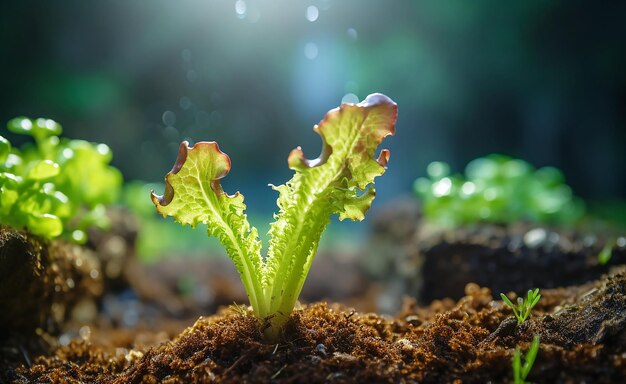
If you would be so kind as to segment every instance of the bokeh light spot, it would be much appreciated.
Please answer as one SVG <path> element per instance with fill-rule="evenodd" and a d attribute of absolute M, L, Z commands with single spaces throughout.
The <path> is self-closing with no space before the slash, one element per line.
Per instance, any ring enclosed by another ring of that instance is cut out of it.
<path fill-rule="evenodd" d="M 185 49 L 181 51 L 181 56 L 184 62 L 190 62 L 192 57 L 192 54 L 190 50 L 189 49 Z"/>
<path fill-rule="evenodd" d="M 451 179 L 446 177 L 437 182 L 433 184 L 433 193 L 436 197 L 440 197 L 449 195 L 451 193 L 451 189 L 452 185 Z"/>
<path fill-rule="evenodd" d="M 168 111 L 170 110 L 163 112 L 162 119 L 163 123 L 167 126 L 174 125 L 176 122 L 176 114 L 172 111 Z"/>
<path fill-rule="evenodd" d="M 180 107 L 184 110 L 186 110 L 190 108 L 192 104 L 191 100 L 189 97 L 183 96 L 182 98 L 181 96 L 179 103 Z"/>
<path fill-rule="evenodd" d="M 171 142 L 175 142 L 177 143 L 180 138 L 180 134 L 178 130 L 175 127 L 171 126 L 167 126 L 163 132 L 163 137 L 167 140 Z"/>
<path fill-rule="evenodd" d="M 319 52 L 318 49 L 317 45 L 314 43 L 310 42 L 305 45 L 304 52 L 305 55 L 308 59 L 313 60 L 317 57 Z"/>
<path fill-rule="evenodd" d="M 358 34 L 356 30 L 357 29 L 351 28 L 350 27 L 347 31 L 347 33 L 348 37 L 352 40 L 357 40 L 358 38 Z"/>
<path fill-rule="evenodd" d="M 198 78 L 198 74 L 195 70 L 191 69 L 189 71 L 188 69 L 186 76 L 187 80 L 191 82 L 195 82 Z"/>
<path fill-rule="evenodd" d="M 319 11 L 317 7 L 312 5 L 306 8 L 306 17 L 308 21 L 313 22 L 317 20 L 319 16 Z"/>
<path fill-rule="evenodd" d="M 342 104 L 347 104 L 345 103 L 351 104 L 355 104 L 359 102 L 359 99 L 357 95 L 353 93 L 346 93 L 348 94 L 344 95 L 341 101 Z"/>
<path fill-rule="evenodd" d="M 235 11 L 238 17 L 242 19 L 244 18 L 247 10 L 247 6 L 245 1 L 241 0 L 237 0 L 235 4 Z"/>

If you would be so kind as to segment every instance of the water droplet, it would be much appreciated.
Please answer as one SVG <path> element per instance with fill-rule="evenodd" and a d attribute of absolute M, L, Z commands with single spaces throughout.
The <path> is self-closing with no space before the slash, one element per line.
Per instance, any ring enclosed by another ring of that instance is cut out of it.
<path fill-rule="evenodd" d="M 58 339 L 59 344 L 62 346 L 68 346 L 71 341 L 71 337 L 67 334 L 62 334 Z"/>
<path fill-rule="evenodd" d="M 176 142 L 178 142 L 180 135 L 178 131 L 175 127 L 171 126 L 167 126 L 163 132 L 163 136 L 166 140 Z"/>
<path fill-rule="evenodd" d="M 85 241 L 86 241 L 86 234 L 84 231 L 80 230 L 74 230 L 71 235 L 72 239 L 78 243 L 82 243 L 81 244 Z M 77 260 L 76 264 L 79 265 L 78 260 Z M 82 260 L 81 263 L 82 265 Z"/>
<path fill-rule="evenodd" d="M 20 121 L 20 125 L 24 130 L 28 130 L 32 128 L 32 121 L 29 119 L 23 119 Z"/>
<path fill-rule="evenodd" d="M 358 35 L 357 31 L 353 28 L 349 28 L 347 31 L 347 33 L 348 37 L 352 40 L 357 40 L 358 36 Z"/>
<path fill-rule="evenodd" d="M 186 110 L 190 108 L 192 103 L 190 98 L 186 97 L 182 96 L 184 97 L 181 97 L 179 103 L 180 107 L 184 110 Z"/>
<path fill-rule="evenodd" d="M 435 179 L 439 179 L 448 176 L 450 173 L 450 169 L 448 164 L 444 162 L 438 161 L 432 161 L 427 167 L 426 171 L 429 177 Z"/>
<path fill-rule="evenodd" d="M 353 93 L 346 93 L 348 94 L 344 95 L 341 101 L 342 104 L 355 104 L 359 102 L 359 99 L 357 95 Z"/>
<path fill-rule="evenodd" d="M 237 0 L 235 3 L 235 11 L 238 17 L 242 19 L 244 18 L 246 13 L 247 7 L 246 2 L 242 0 Z"/>
<path fill-rule="evenodd" d="M 101 143 L 96 146 L 96 148 L 97 152 L 101 155 L 103 156 L 107 156 L 111 154 L 111 150 L 110 149 L 106 144 Z"/>
<path fill-rule="evenodd" d="M 198 79 L 198 75 L 196 71 L 192 69 L 190 69 L 189 71 L 188 69 L 186 76 L 188 81 L 193 82 L 194 82 Z"/>
<path fill-rule="evenodd" d="M 55 121 L 48 119 L 45 122 L 45 124 L 46 128 L 50 129 L 54 128 L 55 124 L 56 125 Z"/>
<path fill-rule="evenodd" d="M 306 8 L 306 17 L 308 21 L 313 22 L 317 20 L 319 16 L 319 11 L 317 7 L 312 5 Z"/>
<path fill-rule="evenodd" d="M 452 184 L 451 179 L 446 177 L 437 182 L 433 184 L 433 193 L 436 197 L 440 197 L 449 195 L 451 191 Z"/>
<path fill-rule="evenodd" d="M 305 55 L 308 59 L 313 60 L 318 56 L 318 48 L 316 44 L 311 42 L 310 42 L 305 45 L 304 52 Z"/>
<path fill-rule="evenodd" d="M 542 228 L 536 228 L 527 232 L 524 236 L 524 242 L 528 247 L 533 248 L 537 248 L 546 241 L 547 235 L 546 231 Z"/>
<path fill-rule="evenodd" d="M 162 116 L 162 120 L 165 125 L 174 125 L 176 122 L 176 116 L 174 112 L 167 110 L 169 111 L 165 111 Z"/>
<path fill-rule="evenodd" d="M 461 188 L 462 193 L 466 195 L 472 195 L 476 190 L 476 185 L 472 182 L 468 181 L 464 183 Z"/>
<path fill-rule="evenodd" d="M 74 156 L 74 152 L 73 150 L 69 148 L 64 148 L 62 152 L 62 156 L 66 159 L 70 159 Z"/>
<path fill-rule="evenodd" d="M 488 188 L 484 191 L 483 196 L 486 201 L 492 201 L 496 200 L 497 197 L 498 199 L 499 193 L 498 189 L 494 187 L 489 187 L 491 188 Z"/>
<path fill-rule="evenodd" d="M 181 54 L 183 61 L 188 62 L 190 62 L 192 57 L 192 54 L 190 50 L 189 49 L 186 49 L 182 50 Z"/>

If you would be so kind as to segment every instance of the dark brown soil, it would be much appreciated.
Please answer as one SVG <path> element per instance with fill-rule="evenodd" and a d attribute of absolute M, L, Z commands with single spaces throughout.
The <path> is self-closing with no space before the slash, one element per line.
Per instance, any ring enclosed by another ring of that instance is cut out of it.
<path fill-rule="evenodd" d="M 171 341 L 152 347 L 131 347 L 129 340 L 124 349 L 105 346 L 90 338 L 58 349 L 50 356 L 37 358 L 30 368 L 24 366 L 10 373 L 7 378 L 19 383 L 42 382 L 159 383 L 219 382 L 300 383 L 426 383 L 459 382 L 475 383 L 511 381 L 511 359 L 515 346 L 527 347 L 535 334 L 541 337 L 540 351 L 529 380 L 538 383 L 594 382 L 598 383 L 625 382 L 626 376 L 626 272 L 593 283 L 567 289 L 546 290 L 532 317 L 519 327 L 502 301 L 493 300 L 490 290 L 472 284 L 466 286 L 467 295 L 457 302 L 437 301 L 427 308 L 420 308 L 408 300 L 401 314 L 394 318 L 358 313 L 341 306 L 316 303 L 297 310 L 285 329 L 284 340 L 278 344 L 267 344 L 262 340 L 257 321 L 242 308 L 230 307 L 211 317 L 202 318 Z"/>
<path fill-rule="evenodd" d="M 418 239 L 416 244 L 421 266 L 422 288 L 418 297 L 424 302 L 447 297 L 456 298 L 460 297 L 466 284 L 470 281 L 489 288 L 495 292 L 522 292 L 536 288 L 551 288 L 582 284 L 599 278 L 612 267 L 626 263 L 626 247 L 613 246 L 611 261 L 603 265 L 598 262 L 598 255 L 608 239 L 573 231 L 558 231 L 545 227 L 527 224 L 503 225 L 483 224 L 456 230 L 441 231 L 431 234 L 423 230 L 418 233 Z"/>
<path fill-rule="evenodd" d="M 417 298 L 424 305 L 436 299 L 450 298 L 459 299 L 463 294 L 465 285 L 472 282 L 489 288 L 494 292 L 524 292 L 529 289 L 578 285 L 597 279 L 616 265 L 626 264 L 626 232 L 589 224 L 576 229 L 566 230 L 528 223 L 502 224 L 483 223 L 452 229 L 437 228 L 422 219 L 418 203 L 413 199 L 403 199 L 388 205 L 374 215 L 370 257 L 366 261 L 373 276 L 391 282 L 387 287 L 387 297 L 398 298 L 405 294 Z M 603 266 L 598 260 L 598 255 L 608 241 L 613 241 L 612 256 L 609 262 Z M 390 309 L 399 305 L 396 298 L 396 303 L 390 303 Z"/>
<path fill-rule="evenodd" d="M 29 333 L 38 328 L 48 332 L 56 332 L 81 300 L 90 300 L 102 293 L 102 283 L 99 262 L 95 254 L 84 248 L 56 241 L 49 244 L 37 237 L 21 231 L 0 227 L 0 338 L 7 335 L 8 331 Z"/>

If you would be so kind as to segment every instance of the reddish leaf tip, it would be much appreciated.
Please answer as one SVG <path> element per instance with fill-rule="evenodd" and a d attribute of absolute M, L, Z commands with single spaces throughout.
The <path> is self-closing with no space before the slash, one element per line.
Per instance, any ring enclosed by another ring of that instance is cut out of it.
<path fill-rule="evenodd" d="M 386 169 L 390 156 L 390 151 L 387 149 L 383 149 L 380 153 L 377 159 L 377 162 Z"/>
<path fill-rule="evenodd" d="M 385 95 L 380 93 L 374 93 L 367 96 L 364 100 L 357 104 L 358 105 L 364 107 L 374 107 L 382 105 L 390 105 L 397 109 L 397 105 L 392 99 Z"/>

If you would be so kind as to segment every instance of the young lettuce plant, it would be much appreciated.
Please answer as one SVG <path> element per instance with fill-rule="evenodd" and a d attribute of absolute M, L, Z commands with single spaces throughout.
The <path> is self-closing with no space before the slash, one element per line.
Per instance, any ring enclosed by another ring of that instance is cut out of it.
<path fill-rule="evenodd" d="M 220 181 L 229 172 L 231 165 L 229 157 L 220 150 L 216 142 L 199 142 L 192 147 L 186 142 L 181 143 L 177 159 L 172 170 L 165 176 L 165 191 L 163 197 L 152 193 L 151 197 L 160 215 L 174 217 L 175 221 L 194 227 L 200 223 L 208 225 L 208 234 L 219 239 L 237 268 L 255 314 L 263 323 L 266 337 L 275 340 L 280 334 L 281 327 L 292 312 L 314 257 L 322 234 L 333 214 L 337 214 L 340 220 L 348 219 L 362 221 L 375 196 L 374 179 L 384 173 L 390 153 L 384 148 L 376 159 L 375 151 L 385 137 L 394 134 L 397 115 L 397 105 L 383 94 L 372 94 L 359 104 L 344 104 L 330 111 L 313 130 L 321 136 L 323 148 L 319 158 L 307 160 L 299 146 L 288 155 L 288 165 L 295 173 L 292 179 L 280 186 L 271 186 L 280 193 L 277 202 L 279 210 L 269 230 L 269 244 L 266 257 L 261 256 L 261 245 L 256 228 L 250 226 L 245 214 L 244 197 L 239 193 L 230 196 L 223 191 Z"/>

